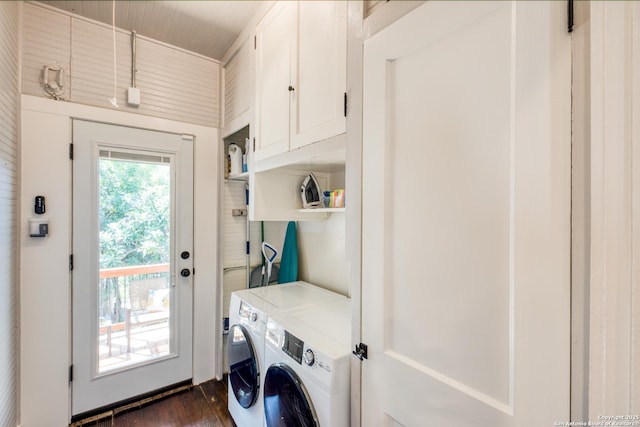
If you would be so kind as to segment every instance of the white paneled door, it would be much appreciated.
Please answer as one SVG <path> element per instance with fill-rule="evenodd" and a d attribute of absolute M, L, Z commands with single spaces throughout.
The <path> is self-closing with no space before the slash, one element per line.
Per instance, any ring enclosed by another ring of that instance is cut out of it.
<path fill-rule="evenodd" d="M 193 137 L 78 120 L 73 120 L 73 257 L 72 261 L 73 351 L 72 414 L 77 415 L 190 379 L 192 375 L 193 229 Z"/>
<path fill-rule="evenodd" d="M 370 352 L 362 367 L 362 426 L 549 426 L 569 419 L 570 317 L 570 178 L 571 167 L 570 98 L 570 36 L 566 30 L 566 2 L 428 2 L 365 42 L 364 84 L 362 337 Z"/>

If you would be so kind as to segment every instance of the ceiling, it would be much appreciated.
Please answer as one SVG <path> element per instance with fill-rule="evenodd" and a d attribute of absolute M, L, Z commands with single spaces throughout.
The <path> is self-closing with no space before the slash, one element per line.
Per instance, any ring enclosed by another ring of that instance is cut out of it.
<path fill-rule="evenodd" d="M 220 0 L 208 1 L 157 1 L 145 0 L 125 1 L 115 0 L 115 26 L 129 31 L 135 30 L 138 34 L 216 59 L 221 60 L 223 55 L 253 16 L 262 1 L 224 1 Z M 111 25 L 113 1 L 69 1 L 49 0 L 42 3 L 85 17 Z"/>

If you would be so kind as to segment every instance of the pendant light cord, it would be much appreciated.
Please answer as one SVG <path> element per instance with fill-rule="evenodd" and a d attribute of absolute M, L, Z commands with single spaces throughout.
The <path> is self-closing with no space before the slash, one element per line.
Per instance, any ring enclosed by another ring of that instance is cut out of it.
<path fill-rule="evenodd" d="M 112 105 L 118 108 L 119 106 L 117 103 L 117 77 L 116 42 L 115 14 L 115 0 L 112 0 L 112 24 L 113 46 L 113 54 L 114 76 L 114 89 L 113 98 L 109 99 Z"/>

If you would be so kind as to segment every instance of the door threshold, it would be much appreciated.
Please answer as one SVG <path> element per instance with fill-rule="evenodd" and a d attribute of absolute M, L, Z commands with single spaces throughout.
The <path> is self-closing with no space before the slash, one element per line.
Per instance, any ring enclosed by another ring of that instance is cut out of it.
<path fill-rule="evenodd" d="M 190 389 L 193 387 L 193 381 L 190 379 L 185 381 L 178 383 L 141 395 L 120 401 L 113 404 L 102 407 L 76 415 L 71 417 L 71 423 L 68 427 L 78 427 L 98 421 L 106 418 L 113 417 L 119 414 L 133 409 L 137 409 L 148 404 Z"/>

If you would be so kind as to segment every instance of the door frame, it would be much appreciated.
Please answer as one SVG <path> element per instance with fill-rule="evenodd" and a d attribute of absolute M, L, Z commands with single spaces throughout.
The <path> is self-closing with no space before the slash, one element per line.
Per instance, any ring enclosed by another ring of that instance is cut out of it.
<path fill-rule="evenodd" d="M 572 362 L 572 420 L 597 420 L 599 415 L 620 413 L 637 415 L 640 411 L 640 332 L 640 282 L 637 276 L 640 266 L 640 258 L 637 254 L 640 200 L 636 190 L 640 185 L 640 113 L 640 55 L 636 54 L 640 41 L 640 6 L 633 2 L 575 2 L 574 60 L 573 205 Z"/>
<path fill-rule="evenodd" d="M 105 122 L 138 128 L 195 135 L 194 184 L 194 226 L 198 231 L 194 238 L 194 265 L 197 273 L 194 277 L 194 305 L 193 380 L 195 384 L 222 376 L 222 372 L 216 369 L 217 362 L 216 345 L 217 334 L 222 334 L 219 289 L 217 282 L 218 259 L 217 226 L 219 216 L 217 208 L 218 160 L 218 129 L 140 115 L 124 111 L 63 102 L 22 94 L 22 150 L 21 209 L 24 214 L 21 221 L 21 236 L 27 236 L 29 213 L 33 208 L 33 195 L 44 194 L 47 198 L 47 216 L 50 220 L 50 234 L 46 239 L 35 241 L 26 237 L 21 237 L 21 342 L 20 369 L 21 381 L 20 400 L 21 424 L 26 425 L 64 425 L 69 423 L 71 416 L 69 379 L 67 374 L 71 361 L 71 296 L 68 260 L 71 250 L 71 166 L 68 155 L 71 138 L 71 118 Z M 48 364 L 41 363 L 40 355 L 47 354 Z M 43 268 L 32 268 L 35 264 Z"/>

